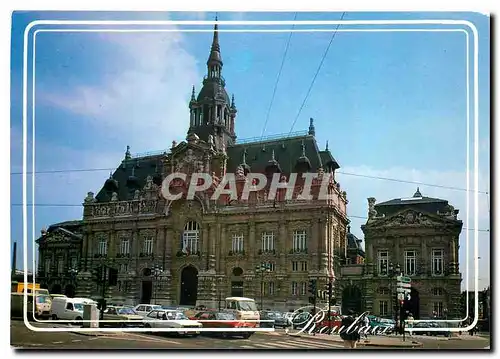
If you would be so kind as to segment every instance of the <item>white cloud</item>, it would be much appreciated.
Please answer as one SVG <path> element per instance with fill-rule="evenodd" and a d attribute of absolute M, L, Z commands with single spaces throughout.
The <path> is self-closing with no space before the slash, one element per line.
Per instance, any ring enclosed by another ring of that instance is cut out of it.
<path fill-rule="evenodd" d="M 191 93 L 191 85 L 199 83 L 202 77 L 197 70 L 197 61 L 183 48 L 183 38 L 181 32 L 168 32 L 166 33 L 103 33 L 96 38 L 96 52 L 95 56 L 99 56 L 98 50 L 102 45 L 116 49 L 116 56 L 104 59 L 107 64 L 117 60 L 124 70 L 117 74 L 106 76 L 99 85 L 92 84 L 77 86 L 70 92 L 63 92 L 57 88 L 50 88 L 50 84 L 45 84 L 45 93 L 40 95 L 45 101 L 63 109 L 86 117 L 90 124 L 101 132 L 106 131 L 119 138 L 126 138 L 133 151 L 138 152 L 154 149 L 169 148 L 171 139 L 182 139 L 187 131 L 189 116 L 188 103 Z M 125 145 L 121 143 L 117 146 L 121 148 Z"/>
<path fill-rule="evenodd" d="M 459 217 L 464 223 L 465 228 L 467 215 L 466 206 L 466 191 L 456 190 L 425 185 L 406 183 L 373 178 L 373 177 L 398 179 L 415 182 L 466 189 L 466 176 L 465 171 L 437 171 L 409 168 L 399 168 L 377 169 L 366 166 L 344 167 L 336 177 L 347 194 L 349 202 L 348 207 L 348 215 L 351 219 L 351 231 L 360 238 L 364 238 L 360 227 L 367 220 L 354 216 L 367 217 L 368 206 L 367 197 L 375 197 L 378 203 L 397 198 L 412 197 L 418 186 L 423 196 L 445 199 L 456 208 L 460 210 Z M 479 232 L 480 278 L 480 288 L 489 281 L 489 260 L 490 236 L 489 232 Z M 479 194 L 479 229 L 489 229 L 489 218 L 488 195 Z M 465 271 L 466 230 L 463 229 L 460 239 L 461 272 Z M 488 190 L 489 171 L 482 171 L 479 177 L 479 190 L 484 191 Z M 469 199 L 469 228 L 474 228 L 474 197 L 471 191 Z M 473 289 L 473 260 L 469 258 L 469 287 Z M 469 256 L 473 255 L 474 231 L 469 231 Z M 472 174 L 470 185 L 472 190 L 474 185 Z M 348 175 L 353 173 L 359 176 Z"/>

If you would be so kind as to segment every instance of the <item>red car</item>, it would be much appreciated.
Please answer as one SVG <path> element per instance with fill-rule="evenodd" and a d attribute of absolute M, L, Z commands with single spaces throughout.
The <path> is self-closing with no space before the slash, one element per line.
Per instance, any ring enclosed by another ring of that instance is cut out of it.
<path fill-rule="evenodd" d="M 198 321 L 203 324 L 203 328 L 252 328 L 254 323 L 249 323 L 239 320 L 231 313 L 211 311 L 202 311 L 204 312 L 199 312 L 190 319 Z M 226 332 L 220 331 L 215 331 L 213 332 L 201 332 L 206 335 L 220 336 L 224 338 L 240 336 L 246 339 L 250 337 L 254 333 L 250 331 L 230 331 Z"/>

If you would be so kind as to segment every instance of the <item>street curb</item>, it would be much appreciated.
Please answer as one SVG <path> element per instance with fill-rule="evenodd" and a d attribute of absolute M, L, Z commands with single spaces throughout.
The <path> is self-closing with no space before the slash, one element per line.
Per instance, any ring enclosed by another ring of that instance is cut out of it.
<path fill-rule="evenodd" d="M 375 347 L 379 347 L 396 348 L 394 347 L 403 348 L 409 348 L 422 347 L 424 343 L 417 342 L 413 342 L 410 344 L 400 345 L 402 344 L 393 345 L 385 344 L 369 343 L 361 342 L 357 344 L 360 346 L 370 347 L 369 346 Z M 315 340 L 320 340 L 324 341 L 326 340 L 321 337 L 310 335 L 305 336 L 305 335 L 288 334 L 289 336 L 294 337 L 303 338 L 307 338 Z M 334 342 L 341 343 L 341 341 L 335 341 L 331 340 Z"/>
<path fill-rule="evenodd" d="M 105 337 L 116 336 L 117 334 L 121 334 L 121 332 L 113 333 L 101 332 L 85 332 L 75 331 L 71 331 L 71 333 L 87 336 L 89 336 L 100 337 L 98 336 Z"/>

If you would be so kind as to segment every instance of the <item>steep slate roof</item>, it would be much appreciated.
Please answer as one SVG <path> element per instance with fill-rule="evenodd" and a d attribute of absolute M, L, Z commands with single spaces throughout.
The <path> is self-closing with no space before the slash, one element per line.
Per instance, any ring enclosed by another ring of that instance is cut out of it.
<path fill-rule="evenodd" d="M 233 146 L 227 148 L 228 160 L 228 173 L 235 173 L 237 167 L 243 162 L 243 153 L 246 149 L 246 161 L 252 172 L 264 173 L 265 168 L 272 157 L 273 149 L 275 158 L 284 174 L 294 172 L 298 160 L 302 155 L 302 143 L 305 147 L 305 153 L 311 165 L 311 172 L 317 172 L 321 164 L 326 172 L 329 166 L 333 170 L 340 168 L 338 164 L 328 150 L 324 151 L 319 150 L 314 136 L 306 134 L 290 137 L 285 135 L 268 140 L 256 141 L 243 141 Z M 164 154 L 160 153 L 154 155 L 140 156 L 123 160 L 121 165 L 116 169 L 112 175 L 113 180 L 117 181 L 118 185 L 116 192 L 119 200 L 127 200 L 131 199 L 136 188 L 142 190 L 148 175 L 153 176 L 158 173 L 162 173 L 162 158 Z M 96 196 L 97 202 L 110 202 L 112 191 L 106 190 L 104 185 Z M 137 187 L 129 188 L 126 183 L 132 176 L 132 167 Z"/>
<path fill-rule="evenodd" d="M 361 245 L 362 240 L 358 239 L 355 235 L 348 231 L 347 236 L 347 242 L 348 250 L 353 251 L 355 251 L 360 255 L 364 257 L 365 253 Z"/>
<path fill-rule="evenodd" d="M 378 214 L 384 214 L 387 216 L 394 214 L 404 209 L 410 208 L 424 211 L 429 213 L 446 212 L 450 207 L 447 200 L 440 199 L 436 198 L 422 196 L 418 188 L 417 187 L 417 192 L 410 198 L 400 198 L 394 199 L 376 204 L 375 208 Z"/>
<path fill-rule="evenodd" d="M 127 200 L 132 198 L 134 189 L 142 189 L 146 182 L 146 178 L 150 175 L 153 176 L 158 173 L 162 173 L 162 163 L 161 158 L 165 155 L 161 154 L 158 154 L 124 160 L 112 175 L 112 178 L 118 182 L 118 190 L 114 191 L 117 193 L 119 200 Z M 110 201 L 112 193 L 111 191 L 107 191 L 103 186 L 96 196 L 97 202 L 106 202 Z M 132 178 L 132 173 L 136 179 L 136 187 L 130 189 L 127 185 L 127 181 Z"/>
<path fill-rule="evenodd" d="M 318 148 L 314 136 L 310 135 L 298 135 L 300 136 L 288 137 L 284 136 L 277 139 L 239 143 L 228 148 L 227 151 L 229 157 L 228 164 L 228 172 L 235 172 L 238 165 L 242 164 L 244 151 L 246 150 L 246 162 L 250 167 L 252 172 L 264 172 L 266 167 L 271 159 L 273 150 L 275 159 L 279 164 L 283 173 L 288 173 L 295 172 L 295 167 L 299 158 L 302 156 L 302 144 L 304 144 L 306 157 L 308 158 L 312 167 L 311 171 L 316 172 L 320 166 L 326 167 L 331 163 L 333 169 L 340 168 L 329 152 L 322 155 Z"/>

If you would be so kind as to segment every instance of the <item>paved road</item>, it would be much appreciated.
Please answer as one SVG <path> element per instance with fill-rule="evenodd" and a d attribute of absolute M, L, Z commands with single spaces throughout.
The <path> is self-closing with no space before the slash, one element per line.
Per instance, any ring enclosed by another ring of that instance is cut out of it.
<path fill-rule="evenodd" d="M 250 339 L 235 338 L 231 339 L 213 338 L 201 336 L 196 338 L 171 337 L 159 334 L 131 333 L 123 333 L 105 336 L 92 336 L 67 332 L 48 333 L 40 332 L 34 332 L 25 327 L 24 322 L 20 321 L 11 321 L 11 346 L 27 349 L 87 349 L 92 350 L 115 349 L 207 349 L 254 350 L 258 349 L 273 350 L 299 349 L 326 350 L 343 349 L 343 344 L 329 340 L 310 339 L 306 337 L 296 338 L 286 335 L 282 332 L 255 333 Z M 413 338 L 424 343 L 424 348 L 429 349 L 485 348 L 490 344 L 489 339 L 479 338 L 464 340 L 441 340 L 431 337 L 418 336 Z M 33 325 L 41 327 L 55 327 L 51 324 L 41 324 L 37 323 Z M 362 347 L 358 349 L 386 349 L 388 348 Z"/>

